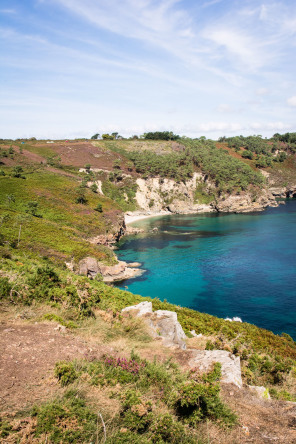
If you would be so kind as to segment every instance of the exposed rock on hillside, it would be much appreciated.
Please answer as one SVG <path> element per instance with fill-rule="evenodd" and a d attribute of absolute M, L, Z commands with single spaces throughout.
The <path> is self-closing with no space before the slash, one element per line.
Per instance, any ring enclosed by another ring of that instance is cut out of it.
<path fill-rule="evenodd" d="M 261 211 L 268 206 L 276 206 L 278 205 L 274 197 L 269 194 L 264 190 L 262 190 L 261 195 L 256 198 L 256 201 L 249 193 L 245 193 L 240 195 L 229 195 L 226 197 L 221 199 L 216 203 L 215 208 L 220 212 L 229 212 L 240 213 L 256 211 Z"/>
<path fill-rule="evenodd" d="M 177 319 L 177 314 L 171 311 L 163 310 L 152 311 L 152 303 L 146 301 L 137 305 L 128 307 L 122 310 L 123 313 L 133 313 L 137 316 L 143 318 L 150 328 L 151 335 L 156 338 L 161 338 L 163 341 L 163 345 L 169 347 L 178 347 L 184 350 L 186 346 L 185 342 L 186 336 L 180 324 Z"/>
<path fill-rule="evenodd" d="M 185 342 L 186 336 L 180 324 L 177 319 L 177 313 L 171 311 L 163 310 L 152 311 L 152 302 L 145 301 L 134 306 L 125 307 L 122 311 L 124 313 L 129 313 L 144 319 L 150 329 L 151 335 L 156 338 L 158 337 L 163 340 L 163 345 L 170 347 L 173 346 L 185 350 L 186 346 Z M 223 350 L 188 350 L 190 357 L 188 365 L 193 368 L 197 368 L 201 371 L 208 371 L 214 362 L 220 362 L 222 369 L 222 382 L 234 384 L 241 389 L 242 385 L 240 358 L 233 355 L 227 351 Z"/>
<path fill-rule="evenodd" d="M 103 264 L 92 257 L 86 257 L 79 262 L 78 267 L 78 273 L 82 275 L 86 276 L 90 278 L 94 278 L 97 274 L 101 274 L 104 282 L 113 282 L 131 278 L 138 276 L 144 273 L 144 270 L 135 267 L 142 265 L 133 263 L 131 268 L 130 265 L 123 261 L 119 261 L 116 265 L 108 266 Z"/>
<path fill-rule="evenodd" d="M 138 189 L 136 195 L 136 200 L 139 207 L 147 212 L 159 212 L 166 209 L 174 213 L 180 213 L 184 214 L 189 213 L 206 212 L 210 212 L 214 211 L 211 205 L 206 205 L 195 202 L 195 193 L 197 184 L 204 181 L 205 177 L 200 173 L 194 173 L 193 178 L 184 182 L 177 182 L 172 179 L 164 178 L 152 178 L 146 179 L 138 178 L 136 182 L 138 186 Z"/>
<path fill-rule="evenodd" d="M 207 371 L 211 367 L 213 363 L 217 362 L 221 363 L 222 377 L 221 382 L 234 384 L 240 388 L 242 387 L 241 367 L 240 362 L 240 358 L 233 355 L 231 353 L 224 350 L 191 350 L 192 356 L 189 362 L 190 367 L 194 368 L 196 367 L 202 371 Z"/>
<path fill-rule="evenodd" d="M 296 196 L 296 185 L 289 185 L 291 186 L 283 187 L 273 187 L 269 188 L 269 193 L 270 191 L 271 195 L 277 198 L 295 198 Z"/>
<path fill-rule="evenodd" d="M 215 185 L 209 182 L 207 176 L 200 173 L 194 173 L 193 177 L 185 182 L 177 182 L 172 179 L 164 178 L 147 178 L 149 179 L 138 178 L 136 182 L 138 186 L 136 197 L 137 205 L 147 214 L 156 214 L 165 211 L 177 214 L 185 214 L 216 211 L 221 212 L 232 212 L 239 213 L 257 211 L 261 211 L 268 206 L 278 206 L 273 194 L 263 189 L 255 199 L 252 194 L 247 192 L 237 195 L 230 194 L 214 198 L 212 202 L 208 203 L 204 203 L 198 200 L 196 193 L 197 187 L 201 186 L 205 197 L 215 192 Z"/>
<path fill-rule="evenodd" d="M 268 389 L 262 386 L 248 386 L 249 390 L 254 394 L 259 397 L 259 398 L 264 399 L 270 400 L 271 398 Z"/>

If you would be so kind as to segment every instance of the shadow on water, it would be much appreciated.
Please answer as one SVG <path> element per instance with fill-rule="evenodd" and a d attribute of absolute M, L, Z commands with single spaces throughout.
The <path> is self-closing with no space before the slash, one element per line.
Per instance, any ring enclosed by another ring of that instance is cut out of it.
<path fill-rule="evenodd" d="M 160 250 L 166 248 L 174 242 L 183 242 L 192 241 L 199 238 L 208 238 L 223 237 L 234 233 L 234 229 L 230 232 L 197 230 L 189 232 L 184 233 L 176 231 L 170 231 L 166 230 L 162 232 L 160 231 L 154 234 L 149 234 L 145 236 L 139 236 L 131 238 L 127 240 L 122 241 L 117 244 L 120 251 L 129 250 L 140 252 L 147 252 L 148 249 L 154 248 Z M 191 248 L 191 246 L 173 246 L 176 248 Z"/>

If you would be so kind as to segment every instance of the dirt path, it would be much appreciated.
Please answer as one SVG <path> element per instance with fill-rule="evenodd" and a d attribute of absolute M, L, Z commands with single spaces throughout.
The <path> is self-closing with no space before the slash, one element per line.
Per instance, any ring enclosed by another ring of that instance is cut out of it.
<path fill-rule="evenodd" d="M 33 325 L 15 324 L 1 324 L 0 330 L 0 410 L 10 412 L 32 406 L 36 402 L 42 401 L 53 395 L 57 388 L 57 382 L 53 375 L 55 363 L 60 360 L 86 359 L 91 360 L 100 357 L 103 353 L 110 352 L 110 347 L 99 345 L 91 348 L 87 343 L 69 333 L 58 330 L 55 324 L 38 323 Z"/>

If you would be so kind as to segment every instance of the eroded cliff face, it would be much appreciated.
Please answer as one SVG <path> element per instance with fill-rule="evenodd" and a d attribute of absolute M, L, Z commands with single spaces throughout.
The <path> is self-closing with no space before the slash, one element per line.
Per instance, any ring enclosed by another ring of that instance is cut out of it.
<path fill-rule="evenodd" d="M 215 211 L 212 205 L 203 203 L 196 201 L 195 196 L 196 189 L 199 183 L 205 183 L 205 176 L 200 173 L 194 173 L 192 178 L 184 183 L 182 182 L 177 183 L 173 179 L 163 178 L 152 178 L 146 179 L 138 178 L 136 182 L 138 186 L 138 189 L 136 195 L 136 200 L 140 209 L 148 213 L 154 213 L 167 210 L 173 213 L 178 213 L 183 214 L 201 212 L 210 212 Z"/>
<path fill-rule="evenodd" d="M 215 185 L 210 182 L 205 175 L 195 172 L 192 178 L 184 183 L 182 182 L 177 183 L 173 179 L 161 178 L 137 179 L 138 189 L 136 195 L 136 200 L 139 207 L 143 213 L 152 214 L 167 211 L 178 214 L 184 214 L 204 212 L 232 212 L 239 213 L 257 211 L 261 211 L 268 206 L 278 206 L 274 196 L 265 189 L 260 190 L 256 193 L 252 192 L 245 192 L 237 195 L 231 194 L 225 194 L 219 197 L 214 197 L 216 189 Z M 203 200 L 209 200 L 206 195 L 213 195 L 212 201 L 204 204 Z M 201 199 L 200 194 L 196 193 L 197 187 L 201 187 L 203 196 Z"/>

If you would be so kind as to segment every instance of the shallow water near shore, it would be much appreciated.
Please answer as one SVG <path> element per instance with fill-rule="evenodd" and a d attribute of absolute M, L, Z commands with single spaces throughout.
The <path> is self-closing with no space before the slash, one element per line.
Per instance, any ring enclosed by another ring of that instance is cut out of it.
<path fill-rule="evenodd" d="M 147 272 L 138 278 L 127 280 L 116 285 L 121 288 L 143 296 L 157 297 L 177 305 L 188 307 L 220 317 L 241 317 L 243 321 L 252 323 L 278 334 L 285 332 L 296 338 L 296 199 L 286 201 L 286 205 L 268 209 L 262 213 L 242 214 L 174 215 L 152 218 L 136 222 L 132 225 L 143 228 L 149 233 L 124 238 L 119 244 L 119 248 L 116 252 L 120 260 L 141 262 Z M 159 232 L 148 232 L 156 227 Z"/>

